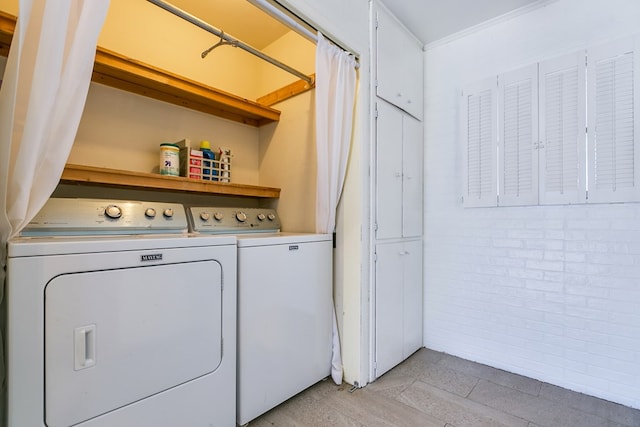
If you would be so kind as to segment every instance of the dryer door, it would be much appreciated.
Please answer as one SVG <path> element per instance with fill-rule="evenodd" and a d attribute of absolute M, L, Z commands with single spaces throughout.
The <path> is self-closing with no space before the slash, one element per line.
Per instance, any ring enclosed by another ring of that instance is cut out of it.
<path fill-rule="evenodd" d="M 222 352 L 221 334 L 222 274 L 220 264 L 215 261 L 193 262 L 85 272 L 57 276 L 48 283 L 45 292 L 45 416 L 47 426 L 72 425 L 127 405 L 214 371 L 221 362 Z"/>

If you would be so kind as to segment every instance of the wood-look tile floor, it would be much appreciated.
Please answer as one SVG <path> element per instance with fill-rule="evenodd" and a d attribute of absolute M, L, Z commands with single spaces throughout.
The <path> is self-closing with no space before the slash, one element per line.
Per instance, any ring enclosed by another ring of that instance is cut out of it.
<path fill-rule="evenodd" d="M 336 386 L 330 379 L 320 382 L 249 423 L 249 427 L 338 426 L 370 427 L 377 426 L 466 427 L 500 427 L 640 427 L 640 411 L 607 401 L 571 391 L 532 379 L 423 348 L 373 383 L 350 394 L 348 385 Z"/>

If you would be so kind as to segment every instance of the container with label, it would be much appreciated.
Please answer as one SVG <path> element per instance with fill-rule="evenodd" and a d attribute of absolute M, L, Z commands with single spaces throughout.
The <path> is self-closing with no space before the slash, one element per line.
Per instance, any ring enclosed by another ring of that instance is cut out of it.
<path fill-rule="evenodd" d="M 215 153 L 211 149 L 209 141 L 201 141 L 200 145 L 200 149 L 202 152 L 203 157 L 202 170 L 202 180 L 211 180 L 218 181 L 218 172 L 215 166 Z"/>
<path fill-rule="evenodd" d="M 159 167 L 161 175 L 178 176 L 180 171 L 179 164 L 179 147 L 177 144 L 169 143 L 161 143 L 160 146 L 160 162 Z"/>

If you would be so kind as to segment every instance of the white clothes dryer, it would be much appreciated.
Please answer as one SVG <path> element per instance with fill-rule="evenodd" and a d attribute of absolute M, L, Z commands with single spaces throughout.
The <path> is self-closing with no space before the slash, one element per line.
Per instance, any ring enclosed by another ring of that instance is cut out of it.
<path fill-rule="evenodd" d="M 201 233 L 236 233 L 238 252 L 238 275 L 237 424 L 243 425 L 326 377 L 330 374 L 332 347 L 332 236 L 328 234 L 294 233 L 279 232 L 280 224 L 276 211 L 272 209 L 242 208 L 190 207 L 188 211 L 193 231 Z"/>
<path fill-rule="evenodd" d="M 7 337 L 8 423 L 10 427 L 34 426 L 149 427 L 168 426 L 235 426 L 236 328 L 236 239 L 232 236 L 188 237 L 185 210 L 180 204 L 78 199 L 51 199 L 20 237 L 9 242 L 7 272 Z"/>

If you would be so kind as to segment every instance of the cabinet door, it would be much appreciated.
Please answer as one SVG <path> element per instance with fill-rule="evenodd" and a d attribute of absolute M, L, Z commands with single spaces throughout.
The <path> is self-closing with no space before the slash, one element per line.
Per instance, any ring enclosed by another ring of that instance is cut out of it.
<path fill-rule="evenodd" d="M 378 109 L 376 147 L 376 163 L 377 167 L 376 180 L 376 221 L 377 225 L 376 238 L 383 239 L 402 236 L 403 170 L 402 162 L 403 150 L 402 140 L 403 128 L 403 119 L 402 114 L 399 110 L 384 102 L 377 102 Z"/>
<path fill-rule="evenodd" d="M 374 376 L 378 377 L 403 361 L 422 346 L 422 332 L 423 328 L 422 309 L 422 242 L 418 240 L 407 242 L 385 243 L 376 246 L 375 289 L 375 359 L 376 365 Z"/>
<path fill-rule="evenodd" d="M 404 348 L 402 329 L 404 321 L 403 308 L 404 302 L 403 283 L 403 243 L 387 243 L 376 246 L 375 285 L 375 376 L 379 377 L 402 361 Z"/>
<path fill-rule="evenodd" d="M 416 237 L 422 235 L 423 213 L 423 138 L 422 123 L 410 116 L 404 115 L 403 120 L 403 153 L 402 158 L 403 178 L 402 197 L 403 201 L 402 208 L 402 215 L 403 237 Z"/>
<path fill-rule="evenodd" d="M 376 42 L 377 62 L 377 95 L 411 114 L 418 119 L 422 119 L 423 111 L 423 54 L 421 45 L 390 13 L 383 8 L 379 8 L 377 16 Z"/>
<path fill-rule="evenodd" d="M 423 209 L 423 186 L 422 182 L 423 158 L 423 140 L 422 123 L 385 102 L 377 103 L 378 115 L 377 119 L 376 156 L 377 171 L 376 176 L 376 239 L 415 237 L 422 235 Z"/>
<path fill-rule="evenodd" d="M 404 243 L 404 249 L 402 254 L 404 279 L 403 282 L 403 360 L 423 346 L 423 283 L 422 260 L 422 241 L 412 241 Z"/>

